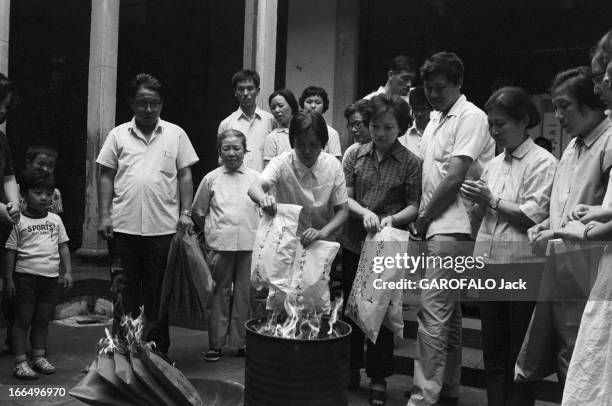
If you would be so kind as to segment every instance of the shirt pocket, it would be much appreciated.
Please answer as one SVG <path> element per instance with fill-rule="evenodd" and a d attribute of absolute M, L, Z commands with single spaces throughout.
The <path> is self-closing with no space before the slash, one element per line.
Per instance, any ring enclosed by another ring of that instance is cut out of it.
<path fill-rule="evenodd" d="M 175 176 L 177 171 L 176 164 L 176 154 L 170 151 L 164 151 L 163 153 L 160 171 L 166 175 L 171 176 Z"/>

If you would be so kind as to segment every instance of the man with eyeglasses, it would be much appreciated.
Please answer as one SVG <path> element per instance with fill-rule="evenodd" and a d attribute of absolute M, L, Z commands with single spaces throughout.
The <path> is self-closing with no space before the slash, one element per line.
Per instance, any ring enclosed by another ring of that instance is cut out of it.
<path fill-rule="evenodd" d="M 268 134 L 273 130 L 274 122 L 274 118 L 272 114 L 259 108 L 256 103 L 258 95 L 260 91 L 260 77 L 257 72 L 250 70 L 242 70 L 235 73 L 232 77 L 232 84 L 234 95 L 239 103 L 238 109 L 223 120 L 219 125 L 217 134 L 221 134 L 227 130 L 235 130 L 245 134 L 247 142 L 247 152 L 244 158 L 244 163 L 246 167 L 262 172 L 264 168 L 264 150 L 265 140 Z"/>
<path fill-rule="evenodd" d="M 144 306 L 146 320 L 144 341 L 155 341 L 158 350 L 166 356 L 170 345 L 167 314 L 159 314 L 161 287 L 171 239 L 177 231 L 190 232 L 193 227 L 191 212 L 193 193 L 191 166 L 199 160 L 187 135 L 181 128 L 160 118 L 163 102 L 163 89 L 161 83 L 150 74 L 140 73 L 130 83 L 129 102 L 134 114 L 134 118 L 110 131 L 96 161 L 101 167 L 99 186 L 99 216 L 98 231 L 109 243 L 109 249 L 115 260 L 120 261 L 123 271 L 113 276 L 114 308 L 113 334 L 125 340 L 125 332 L 120 324 L 122 314 L 138 316 L 140 304 Z"/>
<path fill-rule="evenodd" d="M 392 96 L 396 95 L 402 97 L 409 104 L 409 93 L 413 82 L 416 76 L 416 67 L 414 62 L 410 57 L 403 55 L 398 55 L 392 59 L 391 64 L 387 73 L 387 81 L 385 85 L 380 87 L 375 91 L 365 96 L 364 99 L 370 100 L 375 96 L 383 93 Z"/>

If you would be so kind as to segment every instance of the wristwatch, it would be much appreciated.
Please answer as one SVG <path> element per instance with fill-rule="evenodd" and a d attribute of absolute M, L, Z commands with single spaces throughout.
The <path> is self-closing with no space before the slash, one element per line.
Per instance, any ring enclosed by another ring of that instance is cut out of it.
<path fill-rule="evenodd" d="M 191 217 L 192 215 L 192 211 L 187 209 L 180 211 L 180 215 L 185 215 Z"/>
<path fill-rule="evenodd" d="M 500 197 L 496 197 L 489 201 L 488 206 L 493 209 L 496 210 L 497 210 L 499 202 L 501 199 Z"/>

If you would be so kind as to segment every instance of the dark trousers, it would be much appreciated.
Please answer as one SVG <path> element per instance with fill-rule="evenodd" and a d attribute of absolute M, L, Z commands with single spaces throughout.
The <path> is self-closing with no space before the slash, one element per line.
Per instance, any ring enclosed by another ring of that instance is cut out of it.
<path fill-rule="evenodd" d="M 143 341 L 154 341 L 158 350 L 163 354 L 167 354 L 170 344 L 168 320 L 168 314 L 159 314 L 161 287 L 166 266 L 169 246 L 174 234 L 158 236 L 144 236 L 115 233 L 109 244 L 109 251 L 111 255 L 120 259 L 122 270 L 114 273 L 112 285 L 114 308 L 113 335 L 117 335 L 121 338 L 125 337 L 126 332 L 120 323 L 123 315 L 130 315 L 135 318 L 140 314 L 139 307 L 143 305 L 146 321 L 143 333 Z"/>
<path fill-rule="evenodd" d="M 529 382 L 525 383 L 514 383 L 514 367 L 528 327 L 535 304 L 534 302 L 490 301 L 480 303 L 481 320 L 486 387 L 489 406 L 525 406 L 534 405 L 535 397 L 536 383 Z"/>
<path fill-rule="evenodd" d="M 393 350 L 394 346 L 393 333 L 382 325 L 375 344 L 367 338 L 366 360 L 365 364 L 367 376 L 371 378 L 385 378 L 393 374 Z M 363 331 L 348 317 L 344 317 L 344 320 L 351 325 L 352 331 L 350 338 L 350 370 L 361 369 L 364 365 L 364 341 L 366 341 Z M 358 266 L 360 255 L 345 249 L 342 254 L 342 287 L 345 303 L 348 299 L 356 273 Z"/>

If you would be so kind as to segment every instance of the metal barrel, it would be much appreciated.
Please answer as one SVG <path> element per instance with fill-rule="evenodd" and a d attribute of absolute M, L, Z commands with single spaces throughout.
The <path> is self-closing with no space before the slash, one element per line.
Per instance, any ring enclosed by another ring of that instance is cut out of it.
<path fill-rule="evenodd" d="M 341 336 L 314 340 L 285 339 L 258 333 L 257 329 L 265 319 L 252 319 L 246 323 L 246 340 L 247 346 L 245 376 L 245 406 L 335 406 L 348 405 L 348 396 L 347 389 L 349 377 L 349 340 L 351 328 L 346 322 L 338 321 L 334 328 Z M 323 331 L 329 327 L 323 326 Z"/>

